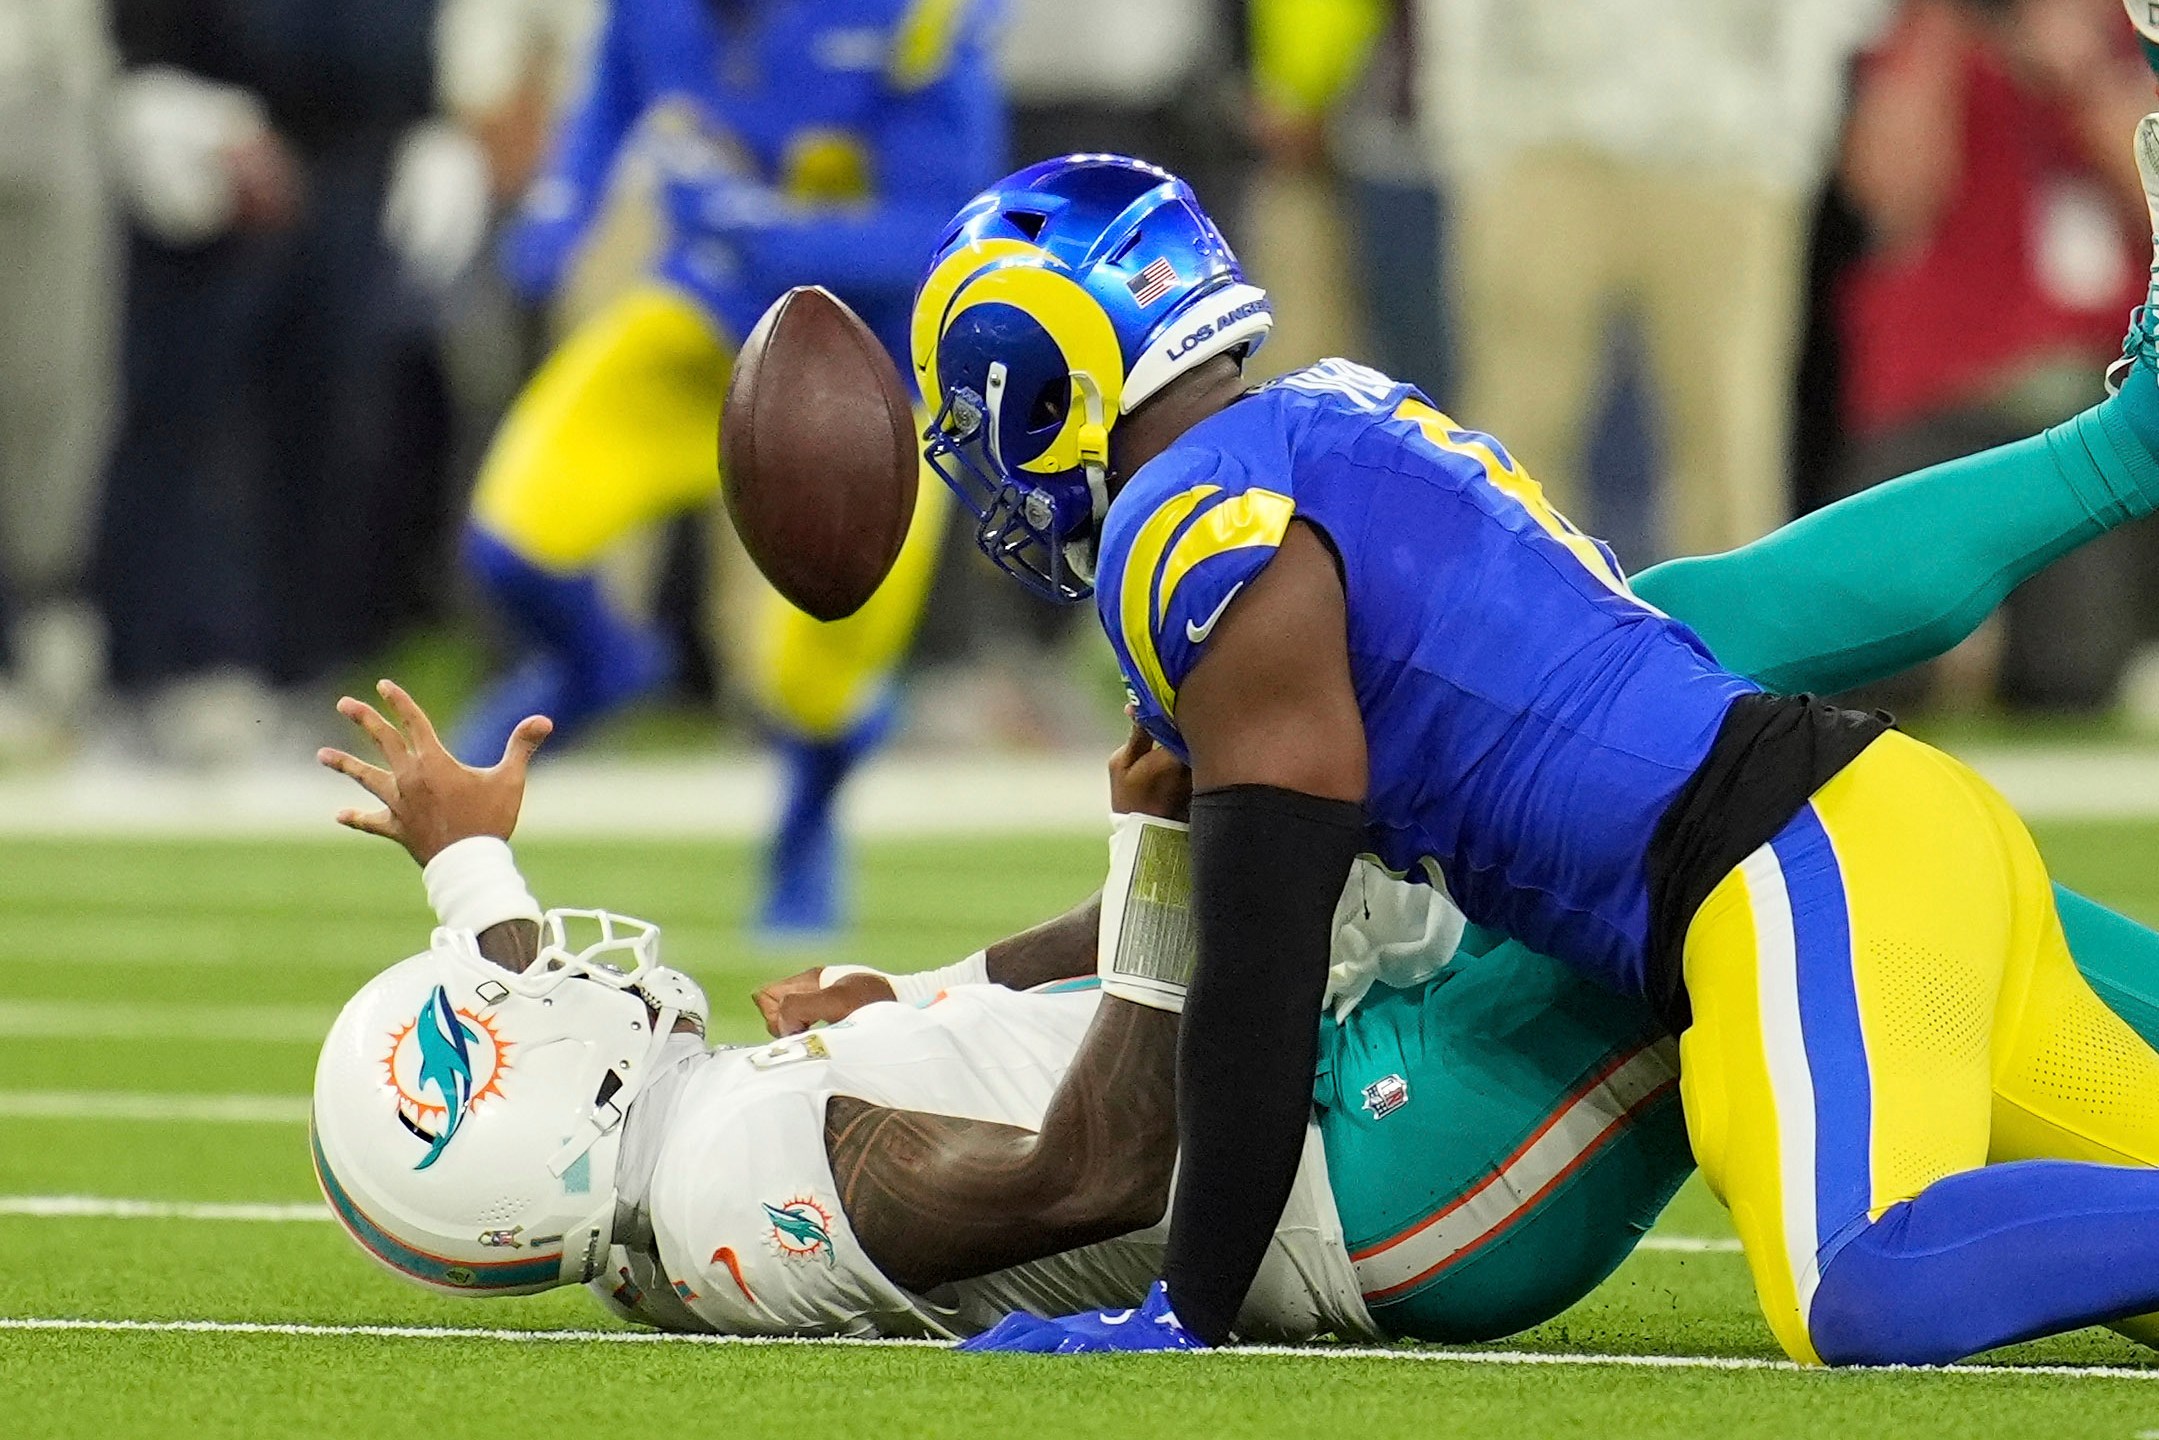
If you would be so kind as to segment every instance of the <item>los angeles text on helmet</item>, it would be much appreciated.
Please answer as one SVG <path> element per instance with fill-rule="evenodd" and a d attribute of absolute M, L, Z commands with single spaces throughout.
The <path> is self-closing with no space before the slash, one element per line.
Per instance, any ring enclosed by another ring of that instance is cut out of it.
<path fill-rule="evenodd" d="M 1173 362 L 1182 358 L 1208 341 L 1219 331 L 1259 313 L 1271 313 L 1271 303 L 1264 299 L 1254 299 L 1237 306 L 1194 329 L 1172 337 L 1164 347 L 1163 356 L 1165 360 Z"/>

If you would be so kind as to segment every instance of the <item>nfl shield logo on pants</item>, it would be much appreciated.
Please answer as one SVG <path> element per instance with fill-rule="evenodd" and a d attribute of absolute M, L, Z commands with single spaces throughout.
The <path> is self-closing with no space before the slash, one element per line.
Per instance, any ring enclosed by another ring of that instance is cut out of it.
<path fill-rule="evenodd" d="M 1363 1106 L 1375 1120 L 1383 1119 L 1407 1103 L 1409 1091 L 1405 1078 L 1399 1074 L 1390 1074 L 1368 1085 L 1363 1092 Z"/>

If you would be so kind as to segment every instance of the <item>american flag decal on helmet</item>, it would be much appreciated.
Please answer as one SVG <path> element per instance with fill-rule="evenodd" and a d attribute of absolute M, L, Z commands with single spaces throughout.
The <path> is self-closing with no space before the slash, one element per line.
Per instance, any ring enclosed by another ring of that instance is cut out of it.
<path fill-rule="evenodd" d="M 1158 300 L 1177 284 L 1180 278 L 1168 258 L 1164 257 L 1153 261 L 1127 282 L 1136 304 L 1145 307 Z"/>

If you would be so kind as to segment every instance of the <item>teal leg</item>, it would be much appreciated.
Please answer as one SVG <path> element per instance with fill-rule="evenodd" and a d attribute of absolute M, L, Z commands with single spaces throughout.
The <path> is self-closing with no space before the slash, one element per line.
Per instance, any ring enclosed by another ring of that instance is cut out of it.
<path fill-rule="evenodd" d="M 1971 633 L 2017 584 L 2088 540 L 2159 508 L 2159 387 L 2149 366 L 2139 365 L 2120 394 L 2040 436 L 1900 478 L 1813 513 L 1736 552 L 1667 562 L 1635 578 L 1638 594 L 1696 630 L 1721 663 L 1779 693 L 1844 691 L 1942 654 Z"/>
<path fill-rule="evenodd" d="M 2150 1045 L 2159 1050 L 2159 933 L 2058 884 L 2055 888 L 2056 903 L 2072 955 L 2081 973 L 2101 999 Z"/>

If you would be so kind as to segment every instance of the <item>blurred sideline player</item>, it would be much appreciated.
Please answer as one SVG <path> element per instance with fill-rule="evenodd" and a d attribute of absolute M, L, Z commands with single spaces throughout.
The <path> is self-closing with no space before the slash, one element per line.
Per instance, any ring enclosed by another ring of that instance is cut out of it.
<path fill-rule="evenodd" d="M 611 605 L 596 570 L 605 553 L 634 532 L 715 498 L 716 427 L 735 349 L 770 302 L 795 284 L 820 283 L 840 294 L 900 356 L 917 259 L 957 204 L 995 170 L 1003 145 L 1003 112 L 984 42 L 993 0 L 612 0 L 583 90 L 503 247 L 512 283 L 535 301 L 555 293 L 607 195 L 620 158 L 636 135 L 655 168 L 668 236 L 654 273 L 581 325 L 536 375 L 503 424 L 479 477 L 466 544 L 467 563 L 531 652 L 521 667 L 492 686 L 460 724 L 455 747 L 466 756 L 494 756 L 519 718 L 544 711 L 566 736 L 666 684 L 677 663 L 664 638 Z M 771 850 L 761 923 L 771 932 L 824 933 L 840 922 L 842 872 L 832 814 L 840 784 L 889 727 L 893 677 L 925 604 L 945 508 L 936 486 L 925 488 L 907 543 L 884 588 L 853 618 L 819 625 L 761 586 L 746 657 L 747 689 L 786 761 L 786 803 Z"/>
<path fill-rule="evenodd" d="M 792 1334 L 973 1334 L 1005 1311 L 1136 1305 L 1162 1257 L 1168 1167 L 1143 1121 L 1126 1122 L 1101 1165 L 1146 1180 L 1128 1234 L 1057 1256 L 1058 1229 L 971 1177 L 964 1194 L 939 1196 L 935 1165 L 852 1144 L 860 1130 L 909 1118 L 945 1153 L 1011 1126 L 1039 1130 L 1056 1086 L 1100 1084 L 1121 1114 L 1145 1111 L 1129 1071 L 1079 1071 L 1089 1018 L 1131 1002 L 1055 982 L 1095 967 L 1096 918 L 1085 908 L 943 970 L 899 978 L 842 966 L 768 986 L 758 997 L 775 1035 L 852 1016 L 853 1023 L 771 1047 L 709 1053 L 701 1039 L 677 1037 L 661 1078 L 629 1104 L 606 1198 L 621 1215 L 595 1295 L 625 1317 L 670 1328 Z M 1354 997 L 1377 949 L 1435 979 L 1372 992 L 1344 1018 L 1322 1018 L 1313 1120 L 1295 1192 L 1237 1328 L 1241 1338 L 1493 1339 L 1558 1314 L 1623 1260 L 1693 1166 L 1674 1087 L 1674 1046 L 1643 1001 L 1623 999 L 1515 942 L 1461 933 L 1436 893 L 1365 869 L 1337 918 L 1337 981 Z M 1860 684 L 1929 658 L 1971 633 L 2000 594 L 2159 497 L 2095 506 L 2090 475 L 2041 440 L 1913 476 L 1835 506 L 1741 552 L 1661 566 L 1638 578 L 1642 592 L 1701 620 L 1748 670 L 1796 687 Z M 316 1167 L 341 1220 L 367 1251 L 399 1273 L 459 1293 L 508 1293 L 573 1280 L 560 1257 L 491 1252 L 477 1215 L 516 1174 L 534 1172 L 578 1117 L 549 1112 L 545 1077 L 491 1084 L 500 1046 L 530 1039 L 531 1006 L 510 998 L 470 1013 L 477 1068 L 433 1097 L 412 1068 L 389 1074 L 418 1129 L 393 1121 L 383 1096 L 382 1041 L 408 1024 L 433 982 L 457 986 L 471 952 L 439 937 L 433 953 L 398 966 L 346 1009 L 317 1079 Z M 501 963 L 528 955 L 505 936 L 539 914 L 503 847 L 481 837 L 508 833 L 521 787 L 522 748 L 505 772 L 474 777 L 432 755 L 433 783 L 402 793 L 347 757 L 331 757 L 394 807 L 361 827 L 397 834 L 422 859 L 439 916 Z M 2147 1039 L 2159 1038 L 2159 936 L 2064 890 L 2058 897 L 2076 962 L 2114 1010 Z M 1174 814 L 1189 788 L 1140 745 L 1112 762 L 1113 808 Z M 980 1208 L 1035 1227 L 1036 1250 L 987 1275 L 967 1262 Z M 891 1239 L 893 1197 L 933 1202 L 954 1253 L 936 1257 Z M 408 737 L 346 701 L 401 769 L 431 768 L 424 721 L 399 691 Z M 415 1166 L 445 1129 L 423 1106 L 465 1094 L 470 1128 L 423 1177 Z M 1889 563 L 1919 533 L 1933 537 L 1931 561 L 1899 571 Z M 424 1224 L 463 1241 L 465 1253 L 435 1252 Z M 1156 1032 L 1158 1081 L 1171 1031 Z M 590 1083 L 555 1092 L 589 1104 Z"/>
<path fill-rule="evenodd" d="M 1681 1091 L 1691 1147 L 1741 1235 L 1765 1315 L 1786 1352 L 1804 1363 L 1941 1363 L 1997 1345 L 2159 1309 L 2159 1054 L 2105 1008 L 2075 970 L 2037 848 L 2001 798 L 1968 770 L 1875 717 L 1764 689 L 1627 582 L 1607 549 L 1556 514 L 1498 439 L 1460 427 L 1407 386 L 1339 360 L 1249 390 L 1241 366 L 1268 326 L 1267 307 L 1183 182 L 1141 163 L 1092 155 L 1030 166 L 969 203 L 930 262 L 914 320 L 918 376 L 938 414 L 926 453 L 977 516 L 984 551 L 1030 589 L 1096 605 L 1145 727 L 1194 766 L 1191 849 L 1198 962 L 1178 1039 L 1180 1170 L 1164 1273 L 1135 1326 L 1075 1316 L 1053 1343 L 1138 1350 L 1218 1343 L 1228 1335 L 1294 1175 L 1316 1053 L 1308 1016 L 1324 989 L 1334 907 L 1358 854 L 1444 888 L 1467 915 L 1652 1006 L 1682 1046 Z M 2086 474 L 2088 507 L 2141 506 L 2159 486 L 2159 314 L 2134 323 L 2121 393 L 2040 441 Z M 2159 115 L 2139 127 L 2138 162 L 2159 215 Z M 1013 1349 L 1044 1338 L 1016 1318 Z"/>

